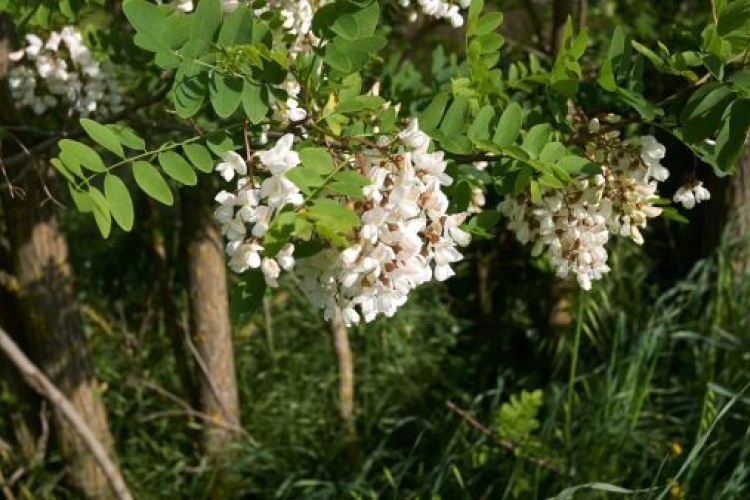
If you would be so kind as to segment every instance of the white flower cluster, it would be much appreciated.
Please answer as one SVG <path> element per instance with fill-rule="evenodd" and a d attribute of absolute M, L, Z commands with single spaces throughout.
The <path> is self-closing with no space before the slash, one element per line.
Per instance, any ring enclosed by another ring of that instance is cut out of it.
<path fill-rule="evenodd" d="M 346 324 L 373 320 L 380 314 L 390 317 L 406 302 L 410 290 L 433 279 L 444 281 L 455 273 L 451 266 L 463 258 L 457 247 L 468 245 L 471 236 L 460 228 L 466 217 L 467 213 L 447 214 L 449 202 L 441 187 L 451 185 L 454 180 L 444 172 L 447 164 L 443 152 L 428 152 L 430 138 L 418 128 L 418 121 L 414 120 L 399 135 L 396 143 L 386 146 L 397 151 L 386 154 L 374 149 L 364 151 L 359 161 L 363 174 L 373 183 L 363 188 L 364 200 L 355 207 L 361 212 L 362 225 L 356 232 L 354 244 L 342 251 L 330 249 L 308 258 L 300 259 L 297 272 L 314 305 L 324 310 L 324 316 L 330 319 L 336 307 L 342 308 Z M 382 138 L 379 145 L 388 145 L 387 138 Z"/>
<path fill-rule="evenodd" d="M 51 32 L 46 42 L 36 35 L 32 34 L 26 35 L 27 46 L 9 55 L 10 59 L 17 62 L 25 59 L 31 65 L 19 65 L 10 70 L 8 79 L 12 97 L 19 107 L 31 107 L 36 114 L 43 114 L 47 109 L 63 104 L 76 110 L 80 115 L 85 116 L 95 113 L 105 115 L 120 112 L 123 107 L 116 80 L 112 76 L 111 67 L 106 63 L 100 63 L 94 59 L 90 49 L 84 45 L 82 34 L 74 27 L 68 25 L 59 32 Z"/>
<path fill-rule="evenodd" d="M 287 93 L 287 100 L 283 103 L 276 102 L 274 106 L 274 119 L 281 122 L 299 122 L 303 120 L 307 117 L 307 113 L 306 109 L 300 106 L 298 100 L 301 87 L 294 77 L 290 74 L 284 82 L 279 87 Z"/>
<path fill-rule="evenodd" d="M 255 155 L 262 172 L 267 175 L 261 182 L 247 176 L 248 166 L 244 159 L 238 154 L 232 151 L 225 153 L 216 168 L 225 180 L 230 181 L 238 174 L 239 178 L 236 192 L 221 191 L 215 198 L 220 205 L 215 214 L 217 221 L 221 224 L 222 232 L 228 240 L 226 252 L 230 259 L 229 265 L 238 274 L 250 269 L 261 269 L 269 286 L 276 286 L 281 269 L 291 270 L 295 263 L 293 255 L 294 246 L 289 242 L 275 256 L 261 255 L 264 251 L 261 240 L 267 231 L 272 220 L 285 205 L 301 205 L 304 199 L 298 188 L 284 175 L 300 163 L 300 157 L 292 148 L 294 137 L 289 133 L 280 139 L 273 148 L 259 153 Z"/>
<path fill-rule="evenodd" d="M 600 279 L 608 270 L 606 245 L 611 235 L 626 236 L 638 244 L 644 243 L 641 229 L 646 227 L 648 219 L 660 215 L 662 210 L 655 205 L 657 184 L 667 178 L 670 173 L 660 163 L 666 149 L 651 136 L 640 137 L 640 147 L 620 141 L 617 132 L 607 132 L 603 137 L 605 148 L 600 144 L 596 150 L 589 151 L 595 161 L 601 165 L 601 173 L 576 181 L 561 189 L 542 188 L 541 200 L 533 201 L 527 193 L 517 198 L 508 197 L 497 208 L 510 219 L 508 226 L 522 243 L 534 242 L 533 254 L 538 255 L 546 248 L 551 262 L 560 278 L 574 273 L 581 287 L 588 290 L 593 280 Z"/>
<path fill-rule="evenodd" d="M 399 0 L 399 4 L 403 7 L 407 8 L 411 7 L 413 3 L 417 4 L 422 12 L 426 15 L 435 18 L 448 20 L 454 28 L 460 27 L 464 24 L 464 20 L 459 9 L 465 9 L 469 7 L 471 0 L 458 0 L 455 4 L 453 1 L 433 0 L 416 0 L 416 2 L 412 0 Z"/>
<path fill-rule="evenodd" d="M 703 185 L 701 181 L 693 181 L 679 188 L 674 195 L 673 200 L 676 203 L 680 203 L 686 209 L 692 209 L 696 204 L 710 199 L 710 192 Z"/>
<path fill-rule="evenodd" d="M 292 150 L 293 136 L 289 134 L 281 138 L 274 147 L 255 156 L 267 177 L 260 183 L 247 179 L 247 163 L 235 152 L 226 153 L 216 169 L 227 180 L 240 176 L 236 193 L 223 191 L 215 198 L 220 204 L 216 216 L 228 241 L 226 250 L 233 270 L 239 272 L 260 267 L 269 286 L 275 286 L 281 270 L 295 269 L 306 292 L 315 306 L 324 310 L 324 315 L 328 320 L 338 306 L 342 309 L 347 324 L 357 323 L 361 318 L 369 322 L 380 314 L 391 316 L 404 304 L 413 288 L 434 278 L 441 281 L 453 275 L 452 265 L 463 258 L 457 247 L 468 244 L 471 236 L 460 228 L 468 214 L 447 214 L 449 201 L 442 189 L 454 181 L 445 171 L 447 164 L 443 152 L 427 152 L 431 141 L 414 120 L 392 144 L 387 137 L 381 138 L 377 147 L 366 149 L 355 157 L 341 156 L 353 168 L 357 169 L 372 182 L 362 189 L 363 199 L 350 205 L 360 216 L 362 225 L 355 230 L 353 244 L 344 250 L 329 247 L 312 256 L 299 259 L 295 268 L 294 247 L 290 242 L 275 256 L 262 256 L 264 250 L 261 240 L 273 219 L 285 205 L 300 205 L 303 201 L 298 188 L 283 175 L 300 163 L 299 155 Z"/>

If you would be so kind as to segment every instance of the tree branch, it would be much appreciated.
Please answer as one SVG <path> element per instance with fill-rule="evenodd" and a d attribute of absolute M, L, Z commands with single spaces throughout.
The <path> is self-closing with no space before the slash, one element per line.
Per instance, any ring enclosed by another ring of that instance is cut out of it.
<path fill-rule="evenodd" d="M 44 153 L 51 149 L 60 139 L 68 137 L 73 138 L 83 135 L 84 131 L 80 125 L 70 130 L 62 131 L 55 135 L 28 149 L 8 157 L 0 159 L 0 164 L 7 168 L 13 167 L 22 163 L 33 157 Z M 135 103 L 126 110 L 107 117 L 101 120 L 101 123 L 113 123 L 140 109 L 147 107 L 158 102 L 166 96 L 171 88 L 171 79 L 169 79 L 162 88 L 152 95 L 142 100 Z M 25 168 L 17 177 L 11 180 L 17 182 L 20 178 L 28 172 Z"/>
<path fill-rule="evenodd" d="M 15 365 L 27 383 L 42 396 L 48 399 L 62 414 L 70 423 L 83 440 L 107 478 L 118 500 L 132 500 L 133 498 L 119 470 L 107 454 L 103 445 L 99 442 L 90 428 L 78 413 L 73 405 L 26 356 L 5 331 L 0 326 L 0 349 Z"/>
<path fill-rule="evenodd" d="M 516 451 L 517 447 L 512 441 L 502 438 L 497 435 L 490 429 L 479 422 L 467 412 L 456 405 L 451 401 L 446 401 L 446 406 L 468 424 L 488 437 L 496 444 L 505 449 L 511 451 Z M 561 467 L 554 463 L 548 458 L 539 458 L 522 455 L 518 457 L 553 472 L 564 475 L 569 475 Z"/>

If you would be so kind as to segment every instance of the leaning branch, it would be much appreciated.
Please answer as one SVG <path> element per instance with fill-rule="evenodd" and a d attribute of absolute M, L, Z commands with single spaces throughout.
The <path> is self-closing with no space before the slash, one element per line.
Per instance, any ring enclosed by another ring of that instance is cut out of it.
<path fill-rule="evenodd" d="M 132 496 L 119 470 L 107 454 L 104 447 L 95 436 L 90 428 L 77 412 L 73 405 L 26 356 L 4 330 L 0 327 L 0 349 L 16 366 L 27 383 L 42 396 L 48 399 L 63 415 L 71 424 L 84 441 L 108 480 L 118 500 L 132 500 Z"/>

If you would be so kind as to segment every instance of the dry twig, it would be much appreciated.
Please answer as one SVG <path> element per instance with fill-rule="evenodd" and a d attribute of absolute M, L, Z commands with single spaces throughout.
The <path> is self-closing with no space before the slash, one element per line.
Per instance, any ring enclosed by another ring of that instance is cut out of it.
<path fill-rule="evenodd" d="M 502 438 L 486 426 L 480 423 L 466 411 L 457 406 L 451 401 L 447 401 L 446 406 L 468 424 L 488 437 L 496 444 L 505 449 L 510 451 L 514 451 L 518 448 L 512 441 Z M 548 458 L 539 458 L 522 455 L 519 455 L 519 458 L 556 473 L 564 475 L 570 475 L 558 465 Z"/>

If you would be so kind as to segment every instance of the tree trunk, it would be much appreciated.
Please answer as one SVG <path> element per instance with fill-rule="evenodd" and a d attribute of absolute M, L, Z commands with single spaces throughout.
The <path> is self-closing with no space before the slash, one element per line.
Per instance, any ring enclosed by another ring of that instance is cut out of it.
<path fill-rule="evenodd" d="M 339 383 L 339 412 L 345 427 L 346 437 L 350 454 L 355 454 L 356 430 L 354 416 L 354 379 L 353 358 L 349 342 L 347 330 L 343 320 L 343 311 L 337 306 L 331 321 L 331 328 L 333 336 L 333 341 L 338 363 Z"/>
<path fill-rule="evenodd" d="M 703 226 L 701 242 L 701 257 L 706 257 L 711 255 L 719 245 L 724 231 L 730 223 L 733 236 L 746 238 L 750 245 L 750 143 L 748 143 L 737 163 L 733 175 L 721 178 L 712 175 L 708 177 L 707 186 L 711 194 L 711 199 L 705 208 L 705 214 L 703 218 Z"/>
<path fill-rule="evenodd" d="M 198 370 L 202 412 L 221 425 L 206 425 L 202 442 L 210 458 L 217 459 L 235 437 L 227 426 L 239 426 L 239 411 L 232 336 L 230 321 L 226 271 L 222 238 L 213 216 L 213 207 L 205 189 L 199 187 L 183 193 L 182 216 L 183 237 L 187 250 L 192 337 Z"/>
<path fill-rule="evenodd" d="M 52 180 L 50 168 L 40 162 L 34 166 L 39 175 L 26 175 L 19 185 L 25 192 L 25 199 L 12 198 L 3 190 L 3 200 L 14 273 L 17 280 L 20 311 L 27 337 L 26 344 L 42 370 L 73 404 L 78 414 L 82 416 L 100 442 L 111 452 L 112 439 L 108 427 L 106 412 L 102 400 L 95 393 L 99 388 L 93 376 L 77 300 L 73 287 L 72 273 L 68 258 L 68 245 L 60 222 L 58 210 L 45 194 L 42 179 Z M 107 481 L 82 439 L 59 412 L 54 412 L 63 454 L 70 463 L 70 474 L 74 483 L 90 498 L 102 498 L 110 494 Z"/>
<path fill-rule="evenodd" d="M 175 288 L 176 261 L 175 254 L 177 245 L 173 244 L 169 248 L 166 242 L 165 233 L 158 206 L 152 199 L 143 199 L 147 203 L 151 230 L 151 239 L 154 256 L 154 272 L 158 277 L 156 285 L 158 291 L 160 306 L 160 317 L 163 330 L 169 340 L 175 360 L 176 371 L 179 378 L 183 398 L 194 408 L 199 408 L 200 400 L 190 359 L 190 353 L 187 346 L 187 339 L 180 313 L 179 304 L 183 297 L 182 291 Z"/>

